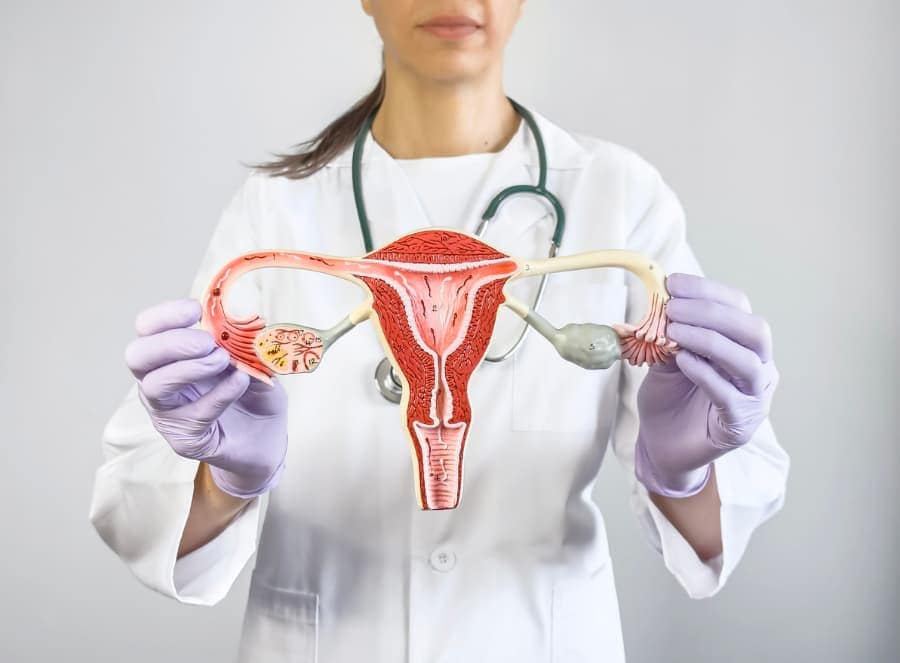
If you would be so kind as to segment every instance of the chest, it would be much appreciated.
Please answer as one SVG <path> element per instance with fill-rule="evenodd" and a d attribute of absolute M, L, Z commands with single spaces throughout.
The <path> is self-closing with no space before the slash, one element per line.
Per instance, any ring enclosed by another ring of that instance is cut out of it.
<path fill-rule="evenodd" d="M 547 341 L 531 330 L 514 356 L 499 363 L 481 362 L 468 384 L 471 418 L 465 472 L 497 484 L 545 480 L 564 487 L 586 466 L 598 469 L 617 397 L 619 367 L 589 371 L 564 361 Z M 386 353 L 374 319 L 361 324 L 335 343 L 314 373 L 282 378 L 291 399 L 290 422 L 295 466 L 301 465 L 308 487 L 324 486 L 328 478 L 389 495 L 385 500 L 415 500 L 411 487 L 410 448 L 398 407 L 379 395 L 374 370 Z M 403 234 L 454 220 L 454 229 L 473 233 L 487 204 L 502 188 L 535 180 L 536 175 L 526 166 L 491 168 L 478 183 L 469 182 L 458 199 L 447 194 L 455 184 L 416 186 L 400 169 L 383 164 L 363 165 L 363 190 L 376 249 Z M 301 188 L 283 187 L 270 201 L 261 231 L 261 246 L 356 257 L 365 253 L 348 169 L 328 169 Z M 321 329 L 330 328 L 366 299 L 367 293 L 355 283 L 319 273 L 296 270 L 264 270 L 260 276 L 266 321 L 309 325 Z M 586 178 L 580 169 L 549 171 L 548 187 L 560 200 L 566 212 L 561 254 L 622 246 L 622 210 L 616 182 Z M 589 270 L 549 275 L 538 311 L 558 328 L 570 322 L 610 323 L 625 320 L 626 285 L 618 270 Z M 545 257 L 557 220 L 549 203 L 533 195 L 516 195 L 505 200 L 488 226 L 483 241 L 513 257 Z M 524 329 L 522 320 L 502 305 L 498 312 L 486 354 L 495 357 L 513 346 Z M 524 302 L 533 302 L 540 278 L 525 278 L 509 283 L 509 291 Z M 358 492 L 339 499 L 347 509 L 364 496 Z M 467 492 L 491 490 L 469 486 Z"/>

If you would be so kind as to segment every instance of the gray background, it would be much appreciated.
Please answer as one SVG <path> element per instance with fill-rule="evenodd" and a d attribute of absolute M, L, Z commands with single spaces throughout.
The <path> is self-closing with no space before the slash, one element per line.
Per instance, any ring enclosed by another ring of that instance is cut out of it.
<path fill-rule="evenodd" d="M 628 508 L 625 477 L 610 453 L 597 494 L 609 529 L 629 661 L 886 661 L 898 659 L 898 599 L 897 281 L 900 66 L 897 1 L 531 1 L 507 51 L 507 92 L 564 127 L 629 145 L 659 167 L 687 208 L 690 239 L 709 277 L 743 288 L 772 325 L 782 378 L 771 419 L 793 462 L 785 509 L 756 532 L 740 565 L 718 597 L 702 601 L 689 600 L 646 542 Z M 0 188 L 3 259 L 2 333 L 3 482 L 0 518 L 14 526 L 3 535 L 0 660 L 208 661 L 232 658 L 248 587 L 248 570 L 216 609 L 183 606 L 143 588 L 99 540 L 87 519 L 94 471 L 100 463 L 100 431 L 132 380 L 122 360 L 137 310 L 163 299 L 184 296 L 218 214 L 244 176 L 239 160 L 254 161 L 309 137 L 371 87 L 381 64 L 379 36 L 356 2 L 3 2 L 0 18 Z"/>

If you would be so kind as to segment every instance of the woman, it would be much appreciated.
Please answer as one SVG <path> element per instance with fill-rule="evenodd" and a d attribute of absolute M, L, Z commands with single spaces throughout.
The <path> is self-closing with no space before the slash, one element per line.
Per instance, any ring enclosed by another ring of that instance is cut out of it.
<path fill-rule="evenodd" d="M 125 358 L 137 381 L 103 432 L 108 461 L 98 470 L 91 519 L 100 534 L 146 585 L 186 603 L 213 605 L 222 598 L 256 548 L 261 495 L 270 496 L 244 622 L 240 658 L 245 661 L 537 661 L 625 660 L 614 580 L 602 517 L 589 496 L 608 444 L 633 479 L 632 504 L 653 546 L 690 597 L 716 594 L 738 563 L 753 530 L 782 506 L 789 461 L 766 418 L 777 378 L 768 326 L 740 291 L 705 278 L 686 241 L 683 209 L 655 169 L 630 150 L 596 138 L 567 132 L 533 111 L 547 149 L 548 186 L 569 213 L 562 254 L 609 247 L 635 250 L 658 261 L 667 273 L 669 336 L 681 346 L 673 362 L 642 369 L 619 362 L 608 370 L 586 371 L 563 361 L 534 334 L 509 361 L 481 365 L 470 383 L 474 425 L 466 453 L 466 489 L 458 509 L 423 512 L 414 502 L 410 463 L 395 405 L 384 400 L 372 384 L 373 367 L 384 353 L 370 324 L 341 339 L 314 375 L 275 378 L 271 387 L 230 366 L 228 357 L 197 324 L 201 294 L 218 268 L 242 253 L 273 247 L 349 256 L 364 254 L 351 187 L 352 141 L 370 112 L 376 115 L 363 145 L 361 174 L 375 248 L 418 228 L 437 226 L 473 232 L 487 201 L 503 187 L 536 180 L 535 140 L 503 91 L 503 52 L 525 1 L 484 0 L 446 8 L 410 0 L 362 0 L 384 42 L 384 71 L 376 89 L 299 152 L 256 167 L 222 215 L 192 286 L 191 298 L 165 302 L 140 312 Z M 231 316 L 259 313 L 267 321 L 296 321 L 325 329 L 360 302 L 360 291 L 345 281 L 283 270 L 256 270 L 239 281 L 227 302 Z M 608 268 L 553 274 L 539 310 L 556 325 L 576 320 L 637 322 L 646 310 L 646 292 L 630 272 Z M 555 222 L 546 205 L 531 195 L 505 202 L 485 241 L 514 256 L 543 256 Z M 487 354 L 502 352 L 516 338 L 521 321 L 502 309 Z M 521 279 L 521 299 L 530 300 L 535 279 Z"/>

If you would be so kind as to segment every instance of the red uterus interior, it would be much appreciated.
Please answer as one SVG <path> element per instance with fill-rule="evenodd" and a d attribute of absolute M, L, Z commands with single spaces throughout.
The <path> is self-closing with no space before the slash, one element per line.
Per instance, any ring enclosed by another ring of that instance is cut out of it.
<path fill-rule="evenodd" d="M 462 486 L 463 453 L 471 421 L 471 410 L 467 393 L 469 379 L 486 352 L 494 326 L 498 309 L 504 298 L 502 287 L 518 267 L 514 260 L 472 237 L 445 231 L 424 231 L 403 238 L 366 256 L 354 273 L 369 287 L 374 299 L 373 307 L 386 343 L 409 389 L 404 395 L 405 421 L 417 458 L 418 503 L 425 509 L 455 508 L 458 504 Z"/>
<path fill-rule="evenodd" d="M 204 324 L 243 369 L 265 381 L 276 373 L 306 373 L 316 368 L 324 350 L 321 338 L 298 325 L 279 323 L 266 327 L 260 316 L 236 320 L 225 314 L 222 298 L 229 285 L 249 270 L 266 267 L 303 269 L 359 279 L 372 295 L 373 321 L 381 331 L 381 341 L 403 377 L 404 392 L 401 404 L 405 425 L 415 453 L 415 484 L 417 501 L 422 509 L 446 509 L 458 506 L 462 485 L 463 453 L 472 418 L 467 392 L 470 377 L 484 356 L 493 331 L 499 305 L 504 302 L 503 286 L 519 268 L 517 261 L 469 235 L 448 230 L 430 229 L 411 233 L 361 258 L 345 258 L 294 251 L 259 251 L 238 257 L 220 269 L 204 296 Z"/>

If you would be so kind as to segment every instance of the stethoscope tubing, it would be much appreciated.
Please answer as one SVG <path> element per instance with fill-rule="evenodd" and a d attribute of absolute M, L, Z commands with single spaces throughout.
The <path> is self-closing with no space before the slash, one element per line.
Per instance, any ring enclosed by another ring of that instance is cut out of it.
<path fill-rule="evenodd" d="M 565 228 L 565 211 L 559 199 L 546 188 L 547 168 L 546 152 L 542 134 L 531 113 L 523 106 L 511 98 L 506 97 L 530 128 L 536 144 L 539 164 L 538 183 L 516 185 L 505 188 L 491 199 L 474 234 L 478 237 L 483 237 L 489 224 L 503 203 L 514 194 L 535 194 L 549 202 L 553 209 L 556 223 L 548 254 L 552 258 L 558 254 Z M 366 254 L 374 251 L 370 222 L 363 197 L 360 165 L 364 143 L 378 108 L 366 117 L 355 138 L 352 155 L 351 176 L 355 205 Z M 391 402 L 400 403 L 402 395 L 402 387 L 388 358 L 384 357 L 376 367 L 375 378 L 380 393 Z M 526 322 L 513 345 L 503 353 L 485 356 L 484 360 L 493 363 L 499 363 L 511 357 L 518 351 L 525 339 L 529 327 Z M 543 273 L 532 307 L 536 312 L 545 289 L 548 273 Z"/>

